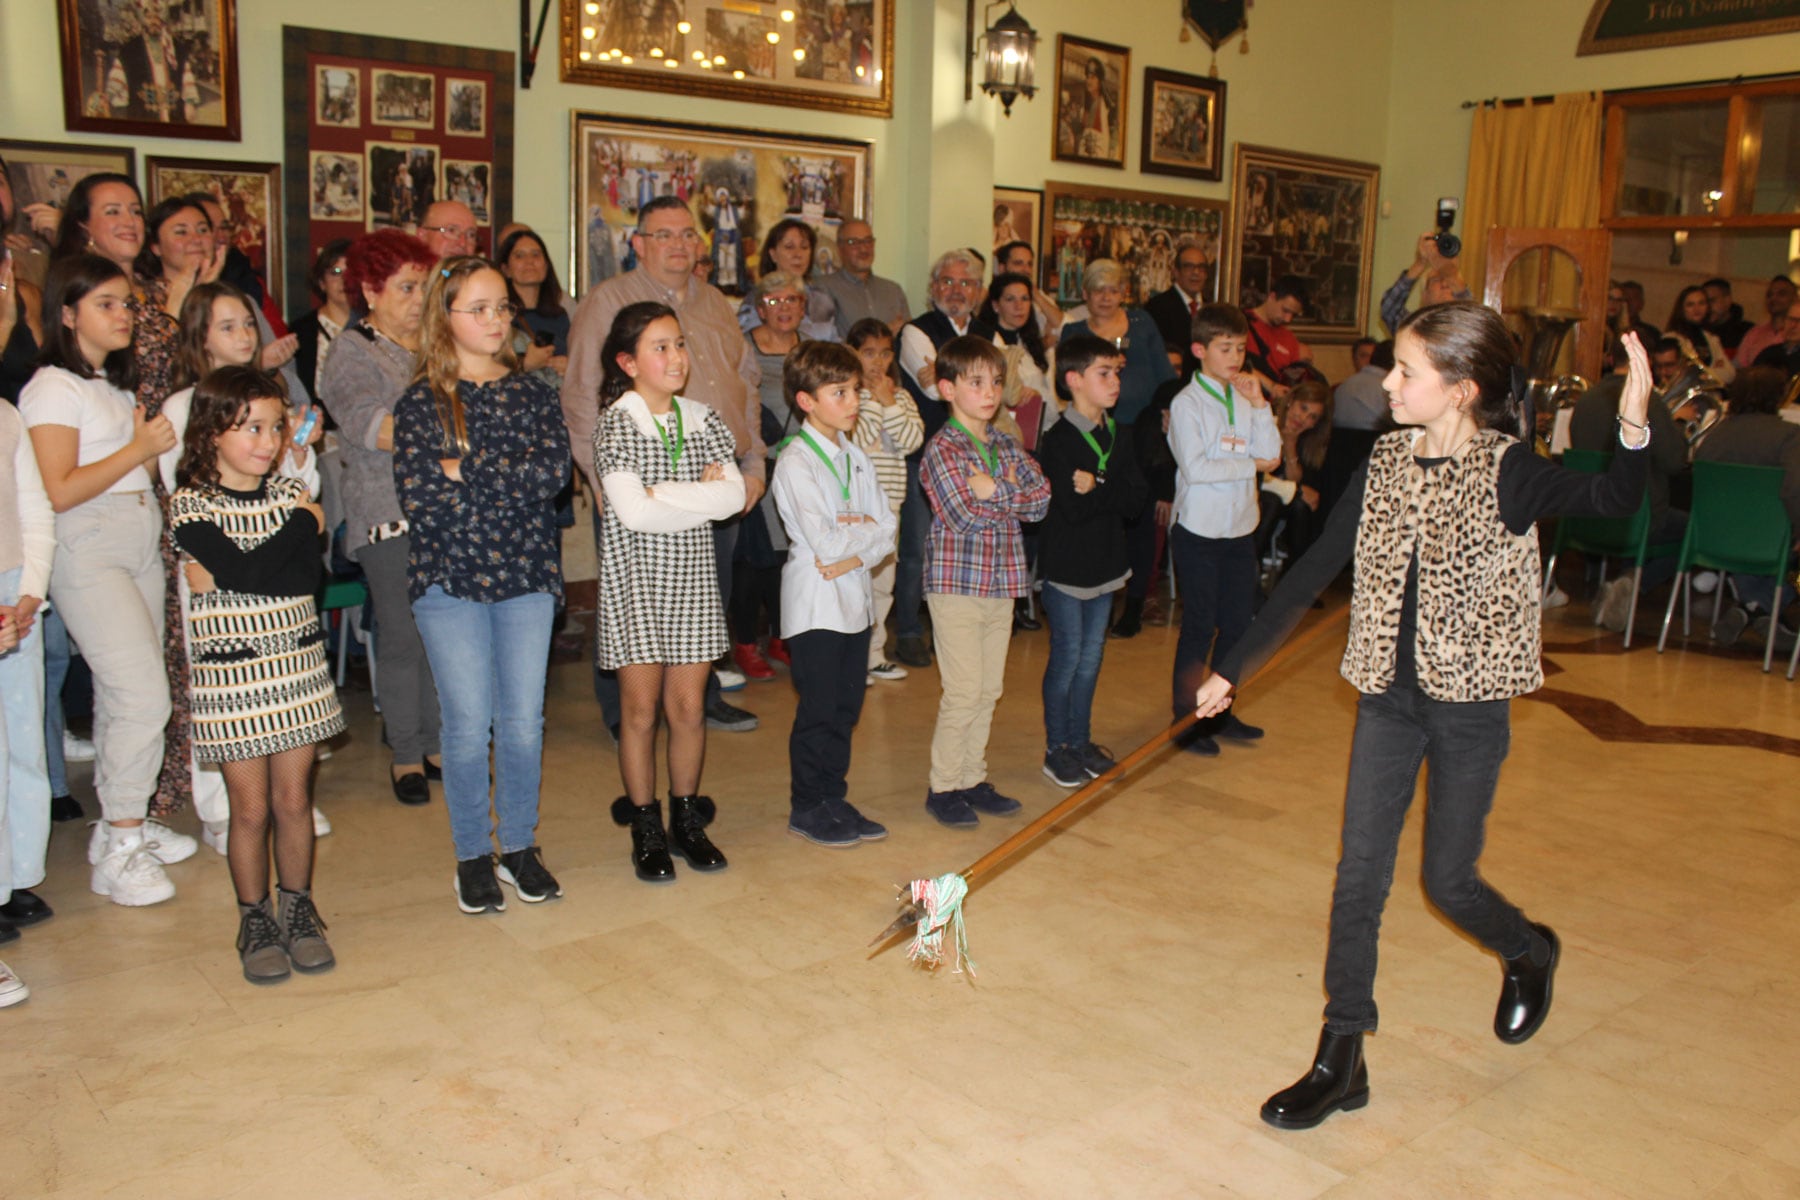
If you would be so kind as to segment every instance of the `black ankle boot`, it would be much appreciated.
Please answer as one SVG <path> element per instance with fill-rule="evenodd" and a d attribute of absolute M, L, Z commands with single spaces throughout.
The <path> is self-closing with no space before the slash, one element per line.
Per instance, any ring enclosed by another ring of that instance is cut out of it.
<path fill-rule="evenodd" d="M 1362 1053 L 1363 1033 L 1335 1034 L 1326 1029 L 1322 1032 L 1311 1071 L 1299 1081 L 1269 1098 L 1261 1108 L 1261 1117 L 1267 1123 L 1280 1129 L 1301 1130 L 1314 1128 L 1335 1111 L 1359 1109 L 1368 1103 L 1369 1093 L 1367 1072 Z"/>
<path fill-rule="evenodd" d="M 674 849 L 683 855 L 692 869 L 703 871 L 714 871 L 723 869 L 728 865 L 725 857 L 709 839 L 704 829 L 716 811 L 709 797 L 697 796 L 671 797 L 670 808 L 670 836 Z"/>
<path fill-rule="evenodd" d="M 1111 637 L 1122 639 L 1134 638 L 1142 629 L 1142 615 L 1145 602 L 1144 598 L 1127 596 L 1119 620 L 1114 624 L 1109 632 Z"/>
<path fill-rule="evenodd" d="M 1560 941 L 1550 926 L 1530 924 L 1534 947 L 1540 937 L 1545 946 L 1538 948 L 1540 960 L 1534 960 L 1531 950 L 1515 959 L 1503 959 L 1503 984 L 1494 1024 L 1495 1035 L 1504 1043 L 1519 1044 L 1531 1038 L 1546 1019 L 1551 1004 L 1554 974 L 1560 954 Z"/>
<path fill-rule="evenodd" d="M 668 841 L 664 826 L 660 802 L 654 799 L 646 806 L 635 806 L 628 796 L 621 796 L 613 803 L 611 812 L 616 824 L 630 827 L 632 842 L 631 860 L 639 879 L 650 882 L 672 882 L 676 878 L 671 857 L 668 852 Z"/>

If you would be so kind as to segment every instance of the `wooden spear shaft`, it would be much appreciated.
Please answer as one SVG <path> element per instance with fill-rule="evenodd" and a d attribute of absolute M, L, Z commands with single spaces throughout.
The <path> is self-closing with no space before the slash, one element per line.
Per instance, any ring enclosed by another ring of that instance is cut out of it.
<path fill-rule="evenodd" d="M 1160 751 L 1195 725 L 1199 719 L 1196 713 L 1190 712 L 1134 750 L 1108 770 L 1073 793 L 987 852 L 959 874 L 971 892 L 979 880 L 1042 836 L 1052 827 L 1092 802 L 1113 782 Z M 1334 627 L 1344 609 L 1340 608 L 1330 613 L 1304 634 L 1291 641 L 1250 678 L 1263 675 L 1304 650 Z M 885 942 L 899 932 L 916 925 L 924 914 L 919 905 L 908 898 L 896 920 L 871 942 L 872 946 Z"/>

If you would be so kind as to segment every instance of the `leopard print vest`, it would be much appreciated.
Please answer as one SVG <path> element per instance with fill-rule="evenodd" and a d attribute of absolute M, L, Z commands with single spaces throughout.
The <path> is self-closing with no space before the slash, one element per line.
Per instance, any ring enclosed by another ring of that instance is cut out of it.
<path fill-rule="evenodd" d="M 1536 528 L 1514 536 L 1500 519 L 1497 485 L 1501 459 L 1515 439 L 1491 430 L 1480 430 L 1459 457 L 1426 471 L 1413 460 L 1417 430 L 1405 429 L 1381 437 L 1371 455 L 1356 546 L 1350 631 L 1340 674 L 1362 693 L 1384 693 L 1396 676 L 1396 651 L 1409 566 L 1416 552 L 1418 564 L 1415 658 L 1419 686 L 1426 695 L 1448 703 L 1506 699 L 1536 690 L 1542 684 L 1539 555 Z"/>

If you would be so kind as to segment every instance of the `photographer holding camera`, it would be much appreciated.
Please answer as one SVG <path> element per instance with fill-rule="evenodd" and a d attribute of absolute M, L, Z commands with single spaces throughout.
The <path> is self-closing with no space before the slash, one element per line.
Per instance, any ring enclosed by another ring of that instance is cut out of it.
<path fill-rule="evenodd" d="M 1408 303 L 1412 290 L 1422 275 L 1425 279 L 1421 306 L 1457 301 L 1470 301 L 1473 297 L 1455 261 L 1461 249 L 1460 241 L 1454 234 L 1438 231 L 1425 234 L 1419 240 L 1415 259 L 1384 294 L 1379 305 L 1382 318 L 1391 334 L 1408 314 Z"/>

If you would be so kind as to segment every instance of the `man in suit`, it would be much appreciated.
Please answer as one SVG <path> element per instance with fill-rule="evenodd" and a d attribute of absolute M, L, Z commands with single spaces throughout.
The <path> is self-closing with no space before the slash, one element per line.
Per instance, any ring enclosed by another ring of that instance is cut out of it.
<path fill-rule="evenodd" d="M 1154 320 L 1170 353 L 1171 360 L 1185 378 L 1193 372 L 1191 322 L 1200 307 L 1209 302 L 1209 263 L 1202 246 L 1185 242 L 1176 254 L 1174 286 L 1151 297 L 1144 305 L 1144 309 Z"/>

